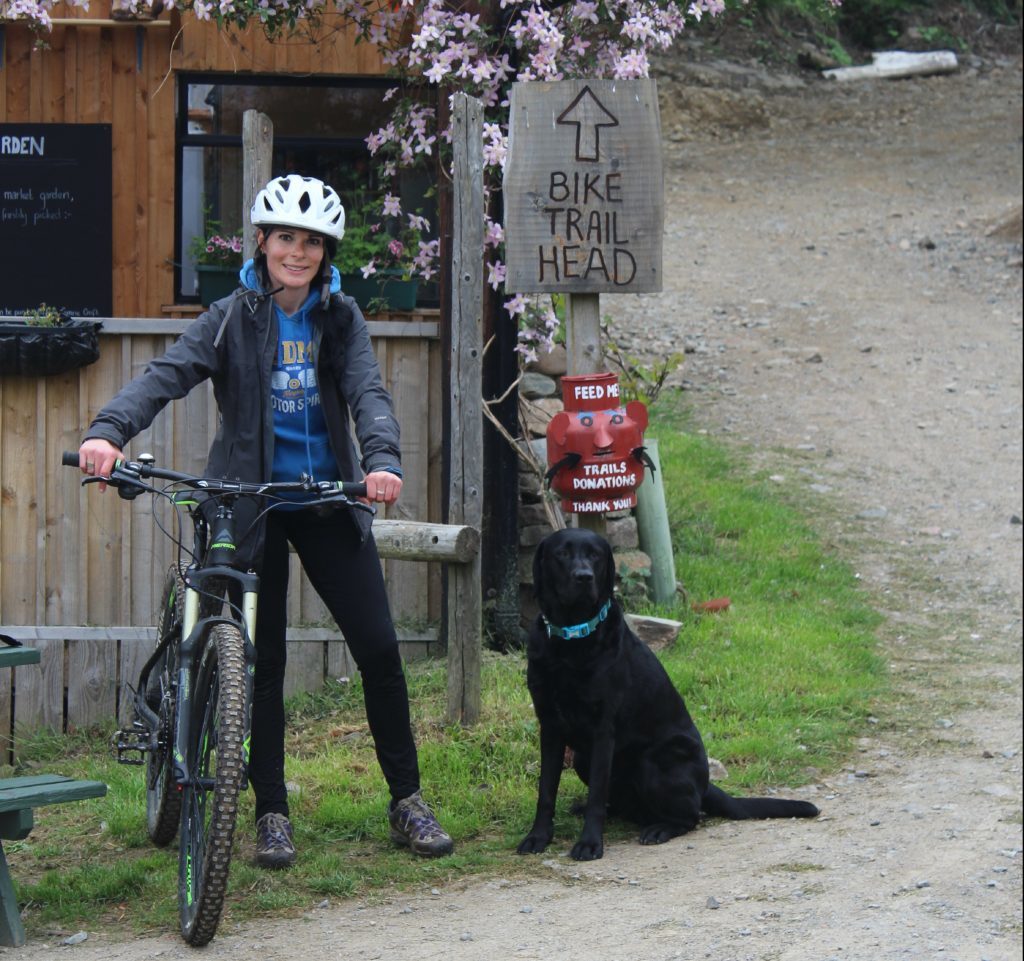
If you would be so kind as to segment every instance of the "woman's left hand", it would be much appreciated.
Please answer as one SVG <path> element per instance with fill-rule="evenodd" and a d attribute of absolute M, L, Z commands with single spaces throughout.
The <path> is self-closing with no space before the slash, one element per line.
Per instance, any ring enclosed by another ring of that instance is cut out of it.
<path fill-rule="evenodd" d="M 402 487 L 402 479 L 389 471 L 377 471 L 366 475 L 365 480 L 367 488 L 367 502 L 388 505 L 397 501 Z"/>

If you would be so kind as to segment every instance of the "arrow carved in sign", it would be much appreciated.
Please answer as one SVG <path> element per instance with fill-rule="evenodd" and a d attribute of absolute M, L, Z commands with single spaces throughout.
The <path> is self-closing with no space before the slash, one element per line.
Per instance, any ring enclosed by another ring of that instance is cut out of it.
<path fill-rule="evenodd" d="M 572 102 L 557 119 L 556 123 L 560 125 L 575 125 L 576 131 L 575 160 L 580 161 L 599 161 L 599 146 L 600 128 L 618 126 L 618 121 L 601 103 L 591 90 L 589 86 L 585 86 Z"/>

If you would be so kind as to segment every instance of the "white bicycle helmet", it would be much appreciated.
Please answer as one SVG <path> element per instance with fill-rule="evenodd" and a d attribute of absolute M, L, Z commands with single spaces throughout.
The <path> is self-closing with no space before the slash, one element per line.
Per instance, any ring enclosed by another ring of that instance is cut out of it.
<path fill-rule="evenodd" d="M 257 195 L 250 214 L 251 223 L 255 226 L 290 226 L 322 234 L 340 241 L 344 235 L 345 213 L 339 196 L 330 186 L 315 178 L 292 175 L 273 178 Z"/>

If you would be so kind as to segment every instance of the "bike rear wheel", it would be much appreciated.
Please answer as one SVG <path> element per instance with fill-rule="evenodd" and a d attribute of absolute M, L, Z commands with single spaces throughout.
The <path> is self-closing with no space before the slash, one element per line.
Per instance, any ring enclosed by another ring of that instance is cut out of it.
<path fill-rule="evenodd" d="M 173 776 L 172 757 L 174 735 L 176 660 L 181 641 L 185 585 L 179 569 L 173 565 L 166 574 L 158 613 L 157 636 L 158 645 L 168 638 L 170 642 L 161 659 L 151 670 L 145 692 L 148 706 L 158 714 L 160 722 L 157 738 L 158 748 L 146 756 L 146 803 L 147 833 L 153 843 L 163 847 L 171 842 L 177 833 L 180 819 L 182 796 Z"/>
<path fill-rule="evenodd" d="M 188 765 L 189 781 L 183 791 L 179 867 L 179 911 L 182 935 L 193 946 L 206 945 L 216 932 L 226 891 L 239 796 L 244 776 L 244 657 L 242 637 L 237 627 L 219 623 L 212 630 L 195 673 Z"/>

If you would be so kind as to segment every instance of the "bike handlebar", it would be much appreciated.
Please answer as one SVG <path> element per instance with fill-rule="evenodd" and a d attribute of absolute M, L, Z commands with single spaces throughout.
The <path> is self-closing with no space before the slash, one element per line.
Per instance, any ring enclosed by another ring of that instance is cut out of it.
<path fill-rule="evenodd" d="M 325 481 L 317 482 L 307 479 L 291 482 L 278 482 L 256 483 L 229 481 L 222 479 L 202 477 L 155 466 L 150 460 L 129 461 L 118 460 L 109 478 L 95 477 L 96 481 L 103 481 L 115 487 L 123 483 L 138 485 L 141 479 L 152 478 L 170 481 L 195 490 L 216 494 L 235 494 L 255 496 L 294 493 L 318 494 L 324 499 L 339 495 L 349 498 L 365 497 L 367 493 L 365 482 L 338 481 Z M 80 468 L 79 452 L 63 451 L 61 458 L 62 466 Z M 83 483 L 93 479 L 88 477 Z"/>

